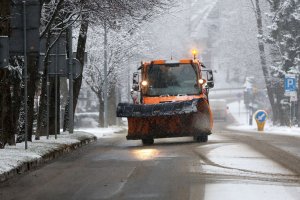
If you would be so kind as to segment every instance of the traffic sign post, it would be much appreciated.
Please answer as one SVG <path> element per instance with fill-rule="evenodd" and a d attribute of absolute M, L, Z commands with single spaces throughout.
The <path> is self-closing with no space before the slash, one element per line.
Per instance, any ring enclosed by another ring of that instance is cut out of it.
<path fill-rule="evenodd" d="M 284 82 L 285 96 L 295 96 L 296 90 L 297 90 L 296 85 L 296 76 L 293 74 L 286 74 L 285 77 Z"/>
<path fill-rule="evenodd" d="M 295 107 L 295 103 L 294 105 L 291 103 L 293 102 L 297 102 L 297 82 L 296 75 L 294 74 L 286 74 L 285 77 L 284 82 L 285 96 L 289 96 L 290 98 L 290 127 L 292 124 L 292 105 Z"/>
<path fill-rule="evenodd" d="M 259 110 L 255 112 L 254 117 L 256 121 L 257 125 L 258 131 L 262 131 L 264 130 L 264 126 L 266 122 L 267 118 L 267 112 L 263 110 Z"/>

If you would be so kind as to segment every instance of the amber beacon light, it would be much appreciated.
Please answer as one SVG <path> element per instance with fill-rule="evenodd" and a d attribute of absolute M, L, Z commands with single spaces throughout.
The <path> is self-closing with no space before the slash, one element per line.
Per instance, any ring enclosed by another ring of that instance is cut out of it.
<path fill-rule="evenodd" d="M 193 49 L 192 52 L 194 59 L 196 59 L 196 57 L 198 53 L 199 52 L 195 49 Z"/>

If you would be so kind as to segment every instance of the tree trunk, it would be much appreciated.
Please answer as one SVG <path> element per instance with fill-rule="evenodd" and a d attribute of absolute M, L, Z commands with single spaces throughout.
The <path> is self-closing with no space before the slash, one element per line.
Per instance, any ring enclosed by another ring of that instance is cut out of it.
<path fill-rule="evenodd" d="M 54 135 L 55 133 L 58 134 L 60 133 L 60 105 L 60 84 L 59 77 L 57 77 L 57 86 L 55 82 L 55 77 L 51 77 L 50 80 L 50 105 L 49 112 L 50 110 L 49 117 L 49 131 L 50 135 Z M 55 126 L 55 122 L 57 126 L 56 128 Z M 55 97 L 57 97 L 56 101 L 55 98 Z M 57 104 L 54 103 L 56 102 Z M 56 123 L 55 121 L 56 119 Z"/>
<path fill-rule="evenodd" d="M 35 55 L 32 55 L 28 56 L 28 78 L 29 76 L 28 83 L 28 126 L 28 141 L 32 141 L 33 128 L 34 116 L 34 96 L 35 98 L 36 87 L 38 79 L 37 74 L 38 76 L 38 57 Z"/>
<path fill-rule="evenodd" d="M 99 99 L 98 97 L 99 101 L 99 127 L 104 127 L 104 102 L 101 96 Z"/>
<path fill-rule="evenodd" d="M 60 101 L 61 105 L 61 109 L 60 122 L 60 127 L 63 127 L 64 126 L 64 122 L 65 108 L 68 102 L 69 93 L 68 86 L 68 81 L 67 77 L 60 77 L 60 90 L 61 100 L 60 98 L 61 102 Z"/>
<path fill-rule="evenodd" d="M 10 72 L 6 69 L 0 69 L 0 124 L 0 148 L 4 148 L 5 144 L 8 143 L 11 145 L 15 144 L 14 131 L 13 133 L 14 128 L 18 125 L 14 124 L 13 125 L 12 110 L 12 101 L 11 97 L 10 86 L 11 84 L 9 80 L 9 76 Z M 3 0 L 1 1 L 0 12 L 0 18 L 1 16 L 0 25 L 0 35 L 9 36 L 10 34 L 9 30 L 10 26 L 9 22 L 10 8 L 10 1 L 8 0 Z"/>
<path fill-rule="evenodd" d="M 80 62 L 83 69 L 84 66 L 84 57 L 86 44 L 88 27 L 88 23 L 87 14 L 84 14 L 82 18 L 80 30 L 78 40 L 77 47 L 76 60 L 77 58 Z M 82 73 L 78 78 L 74 80 L 73 107 L 73 112 L 75 115 L 75 112 L 77 104 L 81 86 L 82 82 Z M 69 100 L 67 104 L 66 103 L 64 118 L 64 123 L 63 130 L 65 131 L 68 129 L 69 125 L 69 114 L 68 110 L 69 104 Z"/>
<path fill-rule="evenodd" d="M 58 76 L 57 89 L 57 105 L 55 105 L 55 77 L 49 77 L 49 84 L 50 82 L 49 89 L 49 120 L 49 135 L 54 135 L 55 133 L 55 106 L 57 106 L 57 114 L 56 112 L 57 118 L 57 128 L 56 133 L 59 134 L 60 132 L 60 114 L 59 116 L 60 110 L 60 80 Z M 43 75 L 42 81 L 42 85 L 40 99 L 40 104 L 38 118 L 37 132 L 37 136 L 46 136 L 47 134 L 47 120 L 48 122 L 47 113 L 47 80 L 46 75 Z M 47 66 L 44 71 L 45 74 L 47 74 Z"/>
<path fill-rule="evenodd" d="M 8 70 L 1 69 L 0 72 L 0 79 L 1 77 L 0 88 L 1 93 L 0 96 L 0 145 L 0 149 L 4 147 L 7 143 L 11 145 L 15 144 L 14 131 L 13 133 L 14 128 L 13 123 L 12 107 L 11 103 L 12 103 L 10 91 L 10 86 L 8 82 L 7 75 L 5 74 L 9 73 Z"/>
<path fill-rule="evenodd" d="M 37 82 L 38 78 L 37 77 L 38 73 L 38 69 L 37 64 L 38 60 L 36 55 L 28 55 L 28 72 L 27 77 L 28 77 L 27 81 L 28 87 L 27 92 L 28 90 L 27 113 L 27 124 L 28 122 L 27 131 L 27 141 L 32 141 L 33 128 L 34 114 L 35 114 L 34 109 L 34 100 Z M 20 131 L 18 132 L 17 141 L 18 142 L 23 142 L 25 138 L 25 113 L 24 107 L 20 109 L 24 112 L 19 112 L 19 116 L 20 122 L 19 127 Z M 21 92 L 21 97 L 24 97 L 24 87 L 22 87 Z M 25 98 L 23 98 L 23 102 L 24 101 Z M 23 103 L 21 104 L 24 105 Z"/>
<path fill-rule="evenodd" d="M 45 136 L 49 134 L 51 134 L 47 132 L 47 125 L 48 121 L 47 114 L 47 107 L 49 103 L 47 101 L 47 85 L 48 67 L 49 57 L 50 56 L 46 55 L 44 64 L 44 68 L 42 77 L 42 81 L 41 90 L 39 107 L 38 114 L 37 124 L 36 139 L 39 139 L 40 136 Z M 46 49 L 48 49 L 50 44 L 50 33 L 48 33 L 48 35 L 46 43 Z"/>
<path fill-rule="evenodd" d="M 5 93 L 9 95 L 6 95 L 6 98 L 4 98 L 4 104 L 8 105 L 6 106 L 8 107 L 3 107 L 4 115 L 5 116 L 4 121 L 3 119 L 5 125 L 3 126 L 4 128 L 4 133 L 8 134 L 7 135 L 7 143 L 10 145 L 15 145 L 15 138 L 14 134 L 15 134 L 13 126 L 13 120 L 12 105 L 12 101 L 10 87 L 9 85 L 5 87 Z"/>
<path fill-rule="evenodd" d="M 15 134 L 18 133 L 19 130 L 18 129 L 19 117 L 21 105 L 21 97 L 22 99 L 21 92 L 21 86 L 20 88 L 21 80 L 19 79 L 15 79 L 15 81 L 13 83 L 13 88 L 12 105 L 12 119 L 14 127 L 13 126 L 13 131 Z"/>
<path fill-rule="evenodd" d="M 109 105 L 108 103 L 108 108 L 110 112 L 107 114 L 109 114 L 108 117 L 109 117 L 108 122 L 109 125 L 116 125 L 116 101 L 117 103 L 116 94 L 116 88 L 117 90 L 116 86 L 114 86 L 111 91 L 108 99 Z"/>
<path fill-rule="evenodd" d="M 289 105 L 283 105 L 279 102 L 282 102 L 280 101 L 287 98 L 284 95 L 284 84 L 282 80 L 281 80 L 273 87 L 273 92 L 275 97 L 276 96 L 277 101 L 275 104 L 276 114 L 275 118 L 273 120 L 274 124 L 278 124 L 281 126 L 285 126 L 291 124 L 289 123 L 290 117 L 290 109 Z"/>
<path fill-rule="evenodd" d="M 37 127 L 36 136 L 38 140 L 39 136 L 46 135 L 47 135 L 47 129 L 46 131 L 47 125 L 47 66 L 45 66 L 45 69 L 42 76 L 42 81 L 40 98 L 38 114 L 37 125 Z"/>

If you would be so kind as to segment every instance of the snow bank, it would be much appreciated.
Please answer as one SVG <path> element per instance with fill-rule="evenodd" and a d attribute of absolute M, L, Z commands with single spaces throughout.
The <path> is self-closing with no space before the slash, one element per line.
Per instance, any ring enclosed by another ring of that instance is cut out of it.
<path fill-rule="evenodd" d="M 258 133 L 256 123 L 254 119 L 253 120 L 253 125 L 249 125 L 249 114 L 245 106 L 243 101 L 239 101 L 241 102 L 235 102 L 228 104 L 229 109 L 229 113 L 233 116 L 236 122 L 236 123 L 227 127 L 229 129 L 234 130 L 256 132 Z M 298 127 L 287 127 L 273 126 L 271 121 L 267 120 L 264 130 L 264 133 L 271 134 L 287 135 L 298 136 L 300 137 L 300 128 Z"/>
<path fill-rule="evenodd" d="M 0 149 L 0 181 L 6 180 L 8 177 L 20 172 L 19 171 L 21 168 L 24 172 L 25 171 L 29 170 L 27 166 L 25 170 L 23 168 L 26 163 L 38 165 L 44 157 L 48 157 L 45 155 L 50 155 L 51 153 L 61 151 L 61 152 L 68 151 L 73 148 L 77 148 L 82 142 L 86 143 L 89 141 L 95 140 L 96 138 L 107 137 L 112 136 L 113 133 L 122 131 L 125 128 L 116 127 L 112 127 L 108 128 L 91 128 L 79 129 L 72 134 L 65 132 L 58 135 L 56 140 L 52 134 L 47 140 L 46 136 L 42 136 L 39 140 L 33 140 L 33 142 L 28 142 L 28 148 L 26 151 L 24 142 L 16 144 L 16 146 L 6 146 L 5 149 Z M 50 158 L 45 158 L 46 160 L 56 156 L 49 156 Z"/>
<path fill-rule="evenodd" d="M 73 134 L 65 133 L 61 133 L 56 140 L 52 134 L 47 140 L 46 136 L 42 136 L 39 140 L 33 140 L 33 142 L 28 142 L 28 148 L 29 149 L 25 150 L 24 142 L 16 144 L 16 146 L 6 146 L 5 149 L 0 149 L 0 174 L 7 172 L 19 167 L 23 164 L 29 162 L 35 161 L 41 158 L 45 155 L 56 150 L 60 149 L 65 146 L 78 143 L 86 139 L 91 141 L 95 137 L 93 134 L 82 132 L 76 132 Z"/>

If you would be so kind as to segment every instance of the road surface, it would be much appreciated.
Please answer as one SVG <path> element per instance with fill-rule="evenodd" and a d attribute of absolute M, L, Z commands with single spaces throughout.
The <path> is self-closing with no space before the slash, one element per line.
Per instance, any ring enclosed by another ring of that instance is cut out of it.
<path fill-rule="evenodd" d="M 228 131 L 224 129 L 225 123 L 217 122 L 215 126 L 214 134 L 210 136 L 208 143 L 196 143 L 190 138 L 161 139 L 155 141 L 154 146 L 142 146 L 141 141 L 125 141 L 125 132 L 116 134 L 109 138 L 99 139 L 96 143 L 86 146 L 56 160 L 32 172 L 21 175 L 0 185 L 0 199 L 31 200 L 37 199 L 50 200 L 69 200 L 122 199 L 172 199 L 211 200 L 258 199 L 271 200 L 284 199 L 293 200 L 300 199 L 300 137 L 284 136 Z"/>

